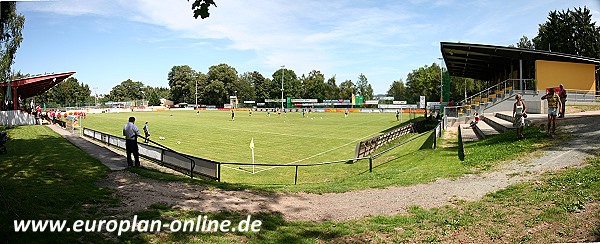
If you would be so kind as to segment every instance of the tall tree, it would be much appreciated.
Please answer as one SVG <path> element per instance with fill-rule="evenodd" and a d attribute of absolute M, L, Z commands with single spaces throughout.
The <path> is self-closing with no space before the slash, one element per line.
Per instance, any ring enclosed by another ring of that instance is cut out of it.
<path fill-rule="evenodd" d="M 233 89 L 238 92 L 236 93 L 240 101 L 242 101 L 251 100 L 255 98 L 255 90 L 253 84 L 253 79 L 252 72 L 245 72 L 239 76 L 233 84 Z"/>
<path fill-rule="evenodd" d="M 595 22 L 592 21 L 592 16 L 590 10 L 586 7 L 583 8 L 567 9 L 567 11 L 550 11 L 547 22 L 539 25 L 538 34 L 533 40 L 535 48 L 539 50 L 546 50 L 554 52 L 559 52 L 595 58 L 600 58 L 600 27 L 597 27 Z"/>
<path fill-rule="evenodd" d="M 339 87 L 340 91 L 340 98 L 345 99 L 351 99 L 353 94 L 355 94 L 356 90 L 356 87 L 354 83 L 350 80 L 345 80 L 347 81 L 342 82 Z"/>
<path fill-rule="evenodd" d="M 439 64 L 434 63 L 430 66 L 426 65 L 414 70 L 407 75 L 406 84 L 411 94 L 413 94 L 415 97 L 420 96 L 425 96 L 428 101 L 440 101 L 440 85 L 441 80 L 440 73 L 441 70 Z"/>
<path fill-rule="evenodd" d="M 533 41 L 528 38 L 527 36 L 523 35 L 520 39 L 520 41 L 515 45 L 519 48 L 531 49 L 535 49 L 535 47 Z"/>
<path fill-rule="evenodd" d="M 158 94 L 154 89 L 150 89 L 148 93 L 148 105 L 151 106 L 156 106 L 160 105 L 160 99 Z"/>
<path fill-rule="evenodd" d="M 282 68 L 272 73 L 271 91 L 270 95 L 274 97 L 270 98 L 280 98 L 281 94 L 281 82 L 283 76 L 284 97 L 292 97 L 297 98 L 301 97 L 301 84 L 299 79 L 294 71 L 289 69 Z"/>
<path fill-rule="evenodd" d="M 262 74 L 257 71 L 253 71 L 250 75 L 251 80 L 251 84 L 254 89 L 255 97 L 253 98 L 263 98 L 261 99 L 268 98 L 268 95 L 269 96 L 267 83 L 265 78 Z"/>
<path fill-rule="evenodd" d="M 303 81 L 302 84 L 303 91 L 301 96 L 304 98 L 321 99 L 321 100 L 325 98 L 326 85 L 324 76 L 321 72 L 316 70 L 312 70 L 308 75 L 308 77 L 303 77 L 301 80 Z"/>
<path fill-rule="evenodd" d="M 340 88 L 337 86 L 336 81 L 336 76 L 334 75 L 333 77 L 329 78 L 326 85 L 325 96 L 326 99 L 337 99 L 341 98 L 340 95 Z"/>
<path fill-rule="evenodd" d="M 203 97 L 203 101 L 208 104 L 217 105 L 221 105 L 229 102 L 229 96 L 235 95 L 235 83 L 238 78 L 238 74 L 236 70 L 232 67 L 226 64 L 221 64 L 217 65 L 212 65 L 207 73 L 207 78 L 204 86 Z"/>
<path fill-rule="evenodd" d="M 415 103 L 417 99 L 416 98 L 408 89 L 405 85 L 401 78 L 400 80 L 396 81 L 393 81 L 387 93 L 388 96 L 393 96 L 395 101 L 396 100 L 404 100 L 408 102 L 409 103 Z"/>
<path fill-rule="evenodd" d="M 358 80 L 356 84 L 357 93 L 362 96 L 363 96 L 365 100 L 369 100 L 373 98 L 373 91 L 372 86 L 368 83 L 368 79 L 365 75 L 361 73 L 358 78 Z"/>
<path fill-rule="evenodd" d="M 125 101 L 140 100 L 144 98 L 143 91 L 145 87 L 143 83 L 139 81 L 135 82 L 130 79 L 128 79 L 117 85 L 112 88 L 109 94 L 109 99 L 113 101 Z"/>
<path fill-rule="evenodd" d="M 190 103 L 194 103 L 195 92 L 191 92 L 193 88 L 195 90 L 196 83 L 198 76 L 197 72 L 187 65 L 181 66 L 173 66 L 171 70 L 168 74 L 168 81 L 171 92 L 171 99 L 176 103 L 180 103 L 185 102 Z"/>
<path fill-rule="evenodd" d="M 16 2 L 2 1 L 0 4 L 0 83 L 9 81 L 11 73 L 11 69 L 17 49 L 19 48 L 23 38 L 22 35 L 22 30 L 25 20 L 24 16 L 16 13 Z"/>
<path fill-rule="evenodd" d="M 45 103 L 51 106 L 74 106 L 76 102 L 78 105 L 82 105 L 85 101 L 89 100 L 90 94 L 91 96 L 91 91 L 88 85 L 83 83 L 78 82 L 77 78 L 73 77 L 69 77 L 69 78 L 63 81 L 49 90 L 49 91 L 35 98 L 39 103 Z"/>

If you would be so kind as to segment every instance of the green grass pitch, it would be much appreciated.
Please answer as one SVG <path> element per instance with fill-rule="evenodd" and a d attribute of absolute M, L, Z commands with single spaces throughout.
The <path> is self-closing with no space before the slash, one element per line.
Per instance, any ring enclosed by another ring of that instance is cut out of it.
<path fill-rule="evenodd" d="M 141 112 L 90 114 L 82 122 L 82 126 L 114 135 L 121 136 L 123 127 L 129 116 L 136 116 L 136 125 L 142 130 L 145 121 L 148 121 L 151 134 L 151 139 L 176 151 L 221 162 L 235 162 L 252 163 L 250 146 L 251 138 L 254 138 L 255 163 L 292 165 L 334 161 L 354 158 L 355 143 L 379 134 L 392 127 L 399 125 L 394 113 L 350 113 L 348 117 L 341 113 L 310 113 L 303 118 L 301 113 L 273 113 L 269 116 L 264 112 L 253 112 L 251 117 L 247 111 L 235 111 L 235 121 L 231 121 L 231 111 L 203 111 L 199 113 L 188 111 Z M 295 167 L 255 167 L 256 174 L 250 174 L 252 166 L 229 166 L 222 168 L 222 180 L 229 182 L 241 182 L 258 184 L 281 183 L 293 182 Z M 299 182 L 323 182 L 342 177 L 348 173 L 364 171 L 366 167 L 342 163 L 333 165 L 306 167 L 300 167 Z M 403 121 L 408 121 L 409 113 L 403 113 Z M 158 138 L 164 136 L 164 141 Z"/>

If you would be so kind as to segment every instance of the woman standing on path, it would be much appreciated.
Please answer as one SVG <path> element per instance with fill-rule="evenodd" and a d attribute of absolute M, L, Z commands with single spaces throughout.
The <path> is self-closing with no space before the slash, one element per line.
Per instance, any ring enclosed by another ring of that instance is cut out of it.
<path fill-rule="evenodd" d="M 526 112 L 526 107 L 525 103 L 521 100 L 521 95 L 517 93 L 516 97 L 516 101 L 513 106 L 513 125 L 516 129 L 517 140 L 523 138 L 523 131 L 525 124 L 524 116 Z"/>

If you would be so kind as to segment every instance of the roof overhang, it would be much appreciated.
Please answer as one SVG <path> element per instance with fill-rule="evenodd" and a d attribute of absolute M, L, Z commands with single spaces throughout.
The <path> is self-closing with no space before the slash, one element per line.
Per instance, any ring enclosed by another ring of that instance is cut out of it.
<path fill-rule="evenodd" d="M 511 71 L 511 64 L 515 68 L 519 67 L 519 60 L 528 61 L 542 60 L 600 65 L 600 59 L 561 53 L 529 49 L 487 45 L 463 43 L 441 42 L 441 52 L 447 68 L 452 76 L 471 78 L 482 80 L 491 80 L 505 71 Z"/>
<path fill-rule="evenodd" d="M 22 99 L 27 98 L 39 95 L 47 91 L 59 83 L 77 72 L 71 71 L 73 72 L 68 72 L 53 74 L 49 74 L 30 77 L 14 80 L 10 82 L 6 83 L 1 83 L 0 86 L 4 89 L 10 84 L 11 88 L 17 90 L 17 94 L 21 96 Z"/>

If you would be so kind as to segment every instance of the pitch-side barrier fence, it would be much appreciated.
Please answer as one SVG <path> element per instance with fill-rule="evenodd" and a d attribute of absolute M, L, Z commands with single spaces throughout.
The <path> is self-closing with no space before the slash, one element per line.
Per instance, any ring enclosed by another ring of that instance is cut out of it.
<path fill-rule="evenodd" d="M 436 141 L 441 136 L 442 128 L 442 122 L 440 121 L 433 129 L 429 130 L 407 140 L 401 142 L 373 155 L 366 155 L 361 157 L 343 160 L 339 160 L 330 162 L 325 162 L 310 164 L 290 164 L 286 165 L 278 164 L 263 164 L 241 163 L 226 163 L 222 162 L 217 166 L 219 167 L 218 171 L 220 176 L 221 169 L 221 165 L 251 166 L 279 167 L 295 167 L 294 184 L 297 184 L 299 167 L 305 167 L 320 166 L 324 165 L 333 164 L 353 162 L 359 161 L 365 159 L 369 159 L 369 172 L 373 172 L 373 160 L 385 154 L 398 147 L 413 141 L 423 136 L 433 134 L 433 149 L 435 149 L 437 144 Z"/>
<path fill-rule="evenodd" d="M 177 152 L 167 147 L 153 141 L 150 141 L 158 146 L 153 146 L 148 144 L 138 143 L 139 151 L 140 156 L 158 162 L 161 166 L 165 166 L 171 168 L 187 173 L 192 177 L 196 174 L 215 180 L 219 180 L 219 174 L 217 170 L 219 163 L 211 160 L 204 159 L 189 155 Z M 126 142 L 124 138 L 93 130 L 88 128 L 83 128 L 83 135 L 101 142 L 106 143 L 106 145 L 113 146 L 125 150 L 125 146 Z"/>
<path fill-rule="evenodd" d="M 401 142 L 373 155 L 367 155 L 357 158 L 309 164 L 259 164 L 231 162 L 218 162 L 180 153 L 158 143 L 150 141 L 158 146 L 138 143 L 139 151 L 140 156 L 157 162 L 162 166 L 172 168 L 187 173 L 192 177 L 197 174 L 210 179 L 221 181 L 221 169 L 223 165 L 251 166 L 276 167 L 295 167 L 294 184 L 297 184 L 299 167 L 308 167 L 319 166 L 342 163 L 354 162 L 365 159 L 369 159 L 369 172 L 373 172 L 373 160 L 387 153 L 396 148 L 433 132 L 433 148 L 435 149 L 437 144 L 436 141 L 441 135 L 442 122 L 440 121 L 435 128 L 429 130 L 407 140 Z M 83 135 L 110 146 L 114 146 L 119 148 L 125 150 L 125 139 L 121 137 L 116 136 L 93 130 L 88 128 L 83 128 Z"/>

